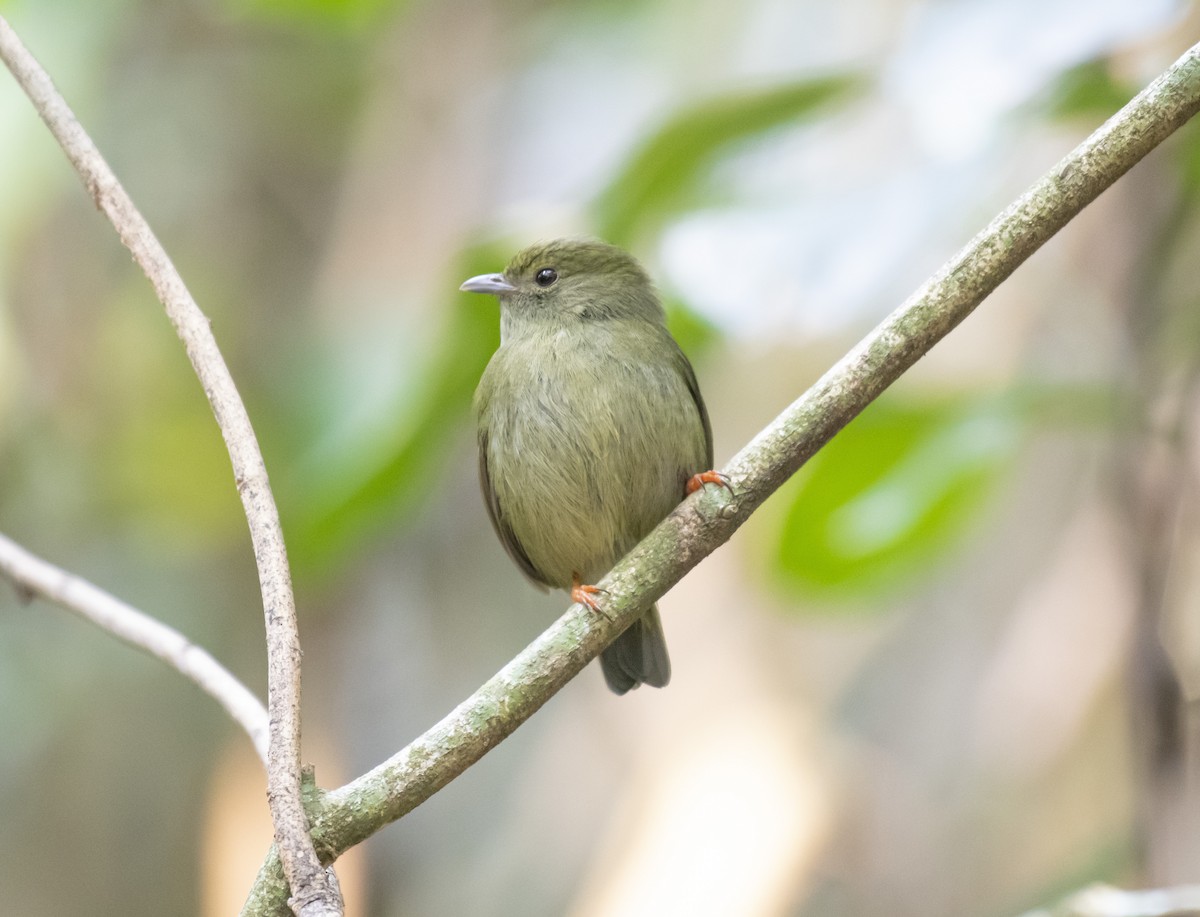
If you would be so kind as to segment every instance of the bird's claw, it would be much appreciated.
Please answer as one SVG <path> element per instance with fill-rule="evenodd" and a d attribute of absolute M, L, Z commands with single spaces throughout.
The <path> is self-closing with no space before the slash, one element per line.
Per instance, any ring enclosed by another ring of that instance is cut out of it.
<path fill-rule="evenodd" d="M 597 595 L 609 595 L 609 591 L 595 585 L 581 584 L 579 574 L 574 574 L 572 587 L 570 591 L 570 596 L 573 601 L 595 612 L 608 617 Z"/>
<path fill-rule="evenodd" d="M 735 492 L 729 477 L 723 473 L 713 470 L 696 473 L 688 481 L 686 487 L 686 494 L 690 495 L 702 489 L 705 484 L 715 484 L 724 488 L 729 492 L 730 496 L 734 496 Z"/>

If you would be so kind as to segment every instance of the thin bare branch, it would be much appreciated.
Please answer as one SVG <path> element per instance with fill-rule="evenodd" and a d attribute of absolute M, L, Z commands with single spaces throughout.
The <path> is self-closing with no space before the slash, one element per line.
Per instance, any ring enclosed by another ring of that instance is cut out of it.
<path fill-rule="evenodd" d="M 325 794 L 313 819 L 313 837 L 324 855 L 333 858 L 419 805 L 509 735 L 698 562 L 730 538 L 754 511 L 832 437 L 964 319 L 1024 261 L 1094 199 L 1200 109 L 1200 48 L 1198 44 L 1038 181 L 753 440 L 724 469 L 734 484 L 734 497 L 717 488 L 687 499 L 599 583 L 609 593 L 602 616 L 575 606 L 455 710 L 398 754 L 340 789 Z M 283 889 L 276 852 L 271 850 L 242 913 L 246 917 L 282 914 Z"/>
<path fill-rule="evenodd" d="M 1200 885 L 1188 885 L 1165 888 L 1138 890 L 1124 890 L 1103 884 L 1096 884 L 1073 893 L 1055 906 L 1026 912 L 1022 917 L 1192 917 L 1200 912 Z"/>
<path fill-rule="evenodd" d="M 268 719 L 266 709 L 254 694 L 205 650 L 171 627 L 149 616 L 89 582 L 34 555 L 0 533 L 0 574 L 10 580 L 23 596 L 39 596 L 76 614 L 126 643 L 159 659 L 191 681 L 220 704 L 237 724 L 247 733 L 264 764 L 267 759 Z"/>
<path fill-rule="evenodd" d="M 205 391 L 225 441 L 249 526 L 258 569 L 266 622 L 268 653 L 268 705 L 270 719 L 267 791 L 277 842 L 294 896 L 294 910 L 303 917 L 342 913 L 341 898 L 328 880 L 309 837 L 301 796 L 300 730 L 300 648 L 290 573 L 278 516 L 261 453 L 245 409 L 208 323 L 157 238 L 48 76 L 7 23 L 0 16 L 0 55 L 76 169 L 99 209 L 108 217 L 121 239 L 152 284 L 183 344 Z"/>

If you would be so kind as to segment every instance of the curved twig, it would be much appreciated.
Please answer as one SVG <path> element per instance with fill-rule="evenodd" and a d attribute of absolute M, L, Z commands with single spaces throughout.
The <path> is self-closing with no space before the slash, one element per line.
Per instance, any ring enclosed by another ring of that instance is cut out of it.
<path fill-rule="evenodd" d="M 238 725 L 247 733 L 265 766 L 267 760 L 268 717 L 265 707 L 249 689 L 205 650 L 174 629 L 117 598 L 93 584 L 34 555 L 0 533 L 0 574 L 9 579 L 24 595 L 41 597 L 82 617 L 126 643 L 162 660 L 218 702 Z"/>
<path fill-rule="evenodd" d="M 0 16 L 0 55 L 80 176 L 99 209 L 106 215 L 152 284 L 186 350 L 209 401 L 226 445 L 249 526 L 259 574 L 266 624 L 268 655 L 268 707 L 270 718 L 267 790 L 277 842 L 294 896 L 294 909 L 305 917 L 342 913 L 341 901 L 319 861 L 312 844 L 301 799 L 300 728 L 300 646 L 290 574 L 278 516 L 261 453 L 249 418 L 203 312 L 199 308 L 154 233 L 48 76 L 8 24 Z"/>

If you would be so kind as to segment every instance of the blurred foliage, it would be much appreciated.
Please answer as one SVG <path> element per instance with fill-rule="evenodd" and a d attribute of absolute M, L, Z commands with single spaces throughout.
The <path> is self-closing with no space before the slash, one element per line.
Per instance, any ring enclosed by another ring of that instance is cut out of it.
<path fill-rule="evenodd" d="M 1180 163 L 1180 171 L 1184 193 L 1193 204 L 1200 192 L 1200 125 L 1194 120 L 1180 129 L 1178 146 Z"/>
<path fill-rule="evenodd" d="M 242 535 L 247 525 L 235 492 L 230 491 L 231 463 L 220 435 L 215 435 L 212 412 L 200 392 L 194 371 L 172 336 L 159 306 L 143 277 L 129 273 L 97 317 L 93 355 L 122 354 L 120 361 L 98 357 L 87 369 L 88 383 L 98 402 L 92 413 L 93 426 L 86 448 L 94 457 L 95 480 L 90 482 L 95 509 L 101 517 L 129 519 L 167 544 L 201 546 L 215 549 Z"/>
<path fill-rule="evenodd" d="M 902 400 L 887 395 L 870 406 L 774 498 L 781 506 L 768 514 L 774 521 L 771 570 L 781 588 L 826 599 L 859 599 L 888 593 L 929 574 L 931 567 L 949 558 L 984 509 L 1024 439 L 1037 428 L 1111 427 L 1115 413 L 1112 394 L 1075 388 L 1034 390 L 1027 387 L 993 399 Z M 1108 58 L 1096 58 L 1066 70 L 1048 91 L 1039 109 L 1052 118 L 1106 119 L 1133 97 L 1134 89 L 1116 79 Z M 1200 128 L 1190 124 L 1177 143 L 1186 188 L 1193 189 L 1200 180 Z"/>
<path fill-rule="evenodd" d="M 914 399 L 886 395 L 870 405 L 809 462 L 805 469 L 775 497 L 770 553 L 772 574 L 781 586 L 824 599 L 856 599 L 893 592 L 921 576 L 958 546 L 1011 466 L 1018 447 L 1035 427 L 1090 429 L 1109 423 L 1113 414 L 1112 398 L 1106 391 L 1069 388 L 1020 389 L 995 397 L 967 396 Z"/>
<path fill-rule="evenodd" d="M 591 214 L 597 236 L 615 244 L 630 247 L 659 232 L 670 219 L 699 204 L 705 179 L 722 158 L 776 130 L 792 128 L 809 119 L 835 111 L 854 97 L 854 92 L 864 88 L 864 81 L 857 75 L 844 74 L 783 83 L 723 95 L 687 107 L 666 118 L 633 149 L 592 203 Z M 670 329 L 685 352 L 695 362 L 719 337 L 715 326 L 681 300 L 668 294 L 664 302 Z"/>
<path fill-rule="evenodd" d="M 224 0 L 225 5 L 234 15 L 250 17 L 273 23 L 288 21 L 317 28 L 337 27 L 350 31 L 361 29 L 370 26 L 402 5 L 405 0 Z"/>
<path fill-rule="evenodd" d="M 1098 58 L 1080 64 L 1064 72 L 1050 89 L 1044 110 L 1050 117 L 1067 118 L 1079 117 L 1098 118 L 1107 118 L 1128 102 L 1136 92 L 1138 88 L 1119 81 L 1114 74 L 1111 62 L 1106 58 Z"/>
<path fill-rule="evenodd" d="M 809 119 L 836 102 L 845 102 L 853 91 L 864 87 L 858 76 L 839 75 L 801 80 L 723 95 L 688 107 L 663 121 L 631 154 L 593 204 L 594 220 L 598 235 L 614 244 L 629 246 L 660 227 L 670 217 L 695 204 L 697 192 L 709 171 L 721 155 L 729 153 L 735 145 L 760 138 L 762 134 Z"/>
<path fill-rule="evenodd" d="M 701 359 L 708 348 L 718 343 L 721 339 L 720 330 L 702 315 L 687 306 L 684 302 L 665 293 L 664 304 L 669 329 L 685 353 L 693 363 Z"/>
<path fill-rule="evenodd" d="M 1017 420 L 1006 410 L 981 410 L 971 403 L 903 403 L 885 397 L 871 405 L 810 462 L 807 470 L 785 498 L 787 507 L 778 531 L 773 566 L 782 583 L 815 592 L 858 593 L 888 591 L 927 565 L 933 556 L 954 543 L 1006 467 L 1017 441 Z"/>
<path fill-rule="evenodd" d="M 437 351 L 417 377 L 420 382 L 399 392 L 391 411 L 381 416 L 362 440 L 347 442 L 315 463 L 306 464 L 280 487 L 281 512 L 289 538 L 289 551 L 299 576 L 330 574 L 355 549 L 397 518 L 411 518 L 418 500 L 433 491 L 451 446 L 464 429 L 473 392 L 483 370 L 499 343 L 498 311 L 472 295 L 457 292 L 458 282 L 472 275 L 493 271 L 511 255 L 511 248 L 492 242 L 477 245 L 463 253 L 454 280 L 443 285 L 450 293 L 444 312 L 450 316 Z"/>

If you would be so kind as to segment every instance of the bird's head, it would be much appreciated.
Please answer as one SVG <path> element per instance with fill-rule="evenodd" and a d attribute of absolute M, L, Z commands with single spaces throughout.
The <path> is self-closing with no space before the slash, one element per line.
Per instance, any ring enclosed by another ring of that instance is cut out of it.
<path fill-rule="evenodd" d="M 602 242 L 562 239 L 533 245 L 517 253 L 502 273 L 474 276 L 460 286 L 463 291 L 485 293 L 499 297 L 507 324 L 516 327 L 531 325 L 557 325 L 617 319 L 642 319 L 662 323 L 662 308 L 649 277 L 635 258 L 620 248 Z"/>

